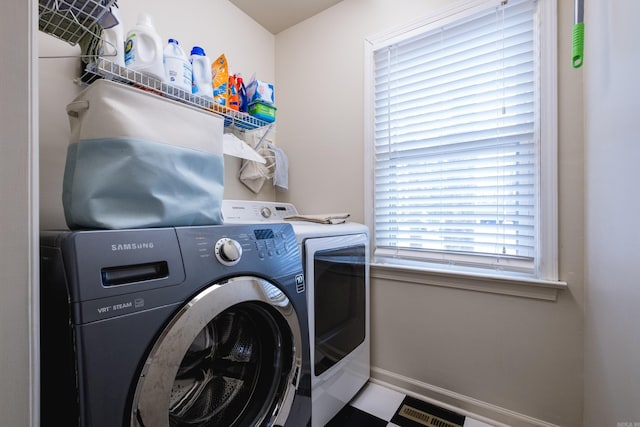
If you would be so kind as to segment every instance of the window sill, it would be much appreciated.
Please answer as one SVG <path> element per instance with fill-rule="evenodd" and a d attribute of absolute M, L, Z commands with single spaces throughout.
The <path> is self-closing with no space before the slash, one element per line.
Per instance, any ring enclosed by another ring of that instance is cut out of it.
<path fill-rule="evenodd" d="M 486 274 L 453 272 L 445 270 L 404 266 L 392 264 L 372 262 L 370 272 L 372 278 L 405 282 L 425 285 L 445 287 L 514 296 L 551 301 L 556 301 L 559 290 L 568 289 L 567 282 L 535 279 L 531 278 L 505 276 Z"/>

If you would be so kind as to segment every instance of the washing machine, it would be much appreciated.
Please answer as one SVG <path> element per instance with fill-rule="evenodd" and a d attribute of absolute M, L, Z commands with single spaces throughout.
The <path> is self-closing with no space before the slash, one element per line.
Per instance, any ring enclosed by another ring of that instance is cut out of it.
<path fill-rule="evenodd" d="M 311 373 L 308 332 L 307 291 L 297 240 L 289 224 L 232 225 L 126 230 L 42 232 L 41 244 L 41 426 L 121 427 L 218 426 L 231 427 L 275 426 L 298 427 L 311 424 Z"/>
<path fill-rule="evenodd" d="M 348 222 L 340 224 L 321 224 L 303 221 L 288 221 L 284 218 L 299 215 L 293 204 L 255 201 L 223 200 L 222 211 L 224 222 L 238 224 L 250 222 L 260 222 L 265 224 L 290 223 L 296 235 L 303 261 L 309 309 L 309 332 L 311 351 L 312 383 L 312 427 L 322 427 L 342 409 L 367 382 L 370 376 L 369 299 L 369 247 L 368 228 L 362 224 Z"/>

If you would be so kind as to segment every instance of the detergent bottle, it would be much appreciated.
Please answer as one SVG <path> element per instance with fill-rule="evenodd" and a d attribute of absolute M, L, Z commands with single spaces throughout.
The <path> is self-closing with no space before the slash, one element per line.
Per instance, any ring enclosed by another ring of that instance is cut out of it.
<path fill-rule="evenodd" d="M 228 90 L 228 107 L 234 110 L 239 111 L 240 103 L 236 75 L 232 73 L 229 77 Z"/>
<path fill-rule="evenodd" d="M 161 38 L 154 28 L 151 16 L 145 13 L 141 13 L 138 17 L 138 22 L 127 34 L 125 46 L 125 66 L 131 69 L 148 75 L 159 80 L 164 80 L 163 50 Z"/>
<path fill-rule="evenodd" d="M 236 78 L 237 87 L 239 99 L 239 111 L 246 113 L 248 110 L 248 100 L 245 86 L 242 77 L 238 74 Z"/>
<path fill-rule="evenodd" d="M 213 93 L 212 78 L 211 63 L 210 59 L 206 56 L 204 49 L 198 46 L 194 46 L 192 49 L 190 58 L 193 70 L 192 87 L 192 93 L 201 96 L 211 99 L 213 99 Z"/>
<path fill-rule="evenodd" d="M 191 93 L 192 89 L 192 65 L 187 59 L 185 54 L 177 40 L 170 38 L 164 50 L 164 61 L 165 81 L 170 84 Z"/>

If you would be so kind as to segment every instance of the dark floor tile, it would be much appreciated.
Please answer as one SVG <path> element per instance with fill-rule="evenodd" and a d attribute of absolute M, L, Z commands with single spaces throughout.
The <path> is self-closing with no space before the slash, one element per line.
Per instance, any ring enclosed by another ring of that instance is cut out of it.
<path fill-rule="evenodd" d="M 364 412 L 347 404 L 325 427 L 386 427 L 388 423 L 386 421 Z"/>

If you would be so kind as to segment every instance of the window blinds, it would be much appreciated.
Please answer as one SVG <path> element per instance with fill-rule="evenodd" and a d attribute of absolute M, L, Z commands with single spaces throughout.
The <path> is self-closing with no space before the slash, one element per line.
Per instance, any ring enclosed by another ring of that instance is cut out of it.
<path fill-rule="evenodd" d="M 375 232 L 376 254 L 433 259 L 449 263 L 501 266 L 510 265 L 516 270 L 533 271 L 536 256 L 537 210 L 537 91 L 534 31 L 535 4 L 533 0 L 510 0 L 507 4 L 374 51 L 375 112 L 374 116 L 375 162 Z"/>

